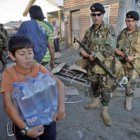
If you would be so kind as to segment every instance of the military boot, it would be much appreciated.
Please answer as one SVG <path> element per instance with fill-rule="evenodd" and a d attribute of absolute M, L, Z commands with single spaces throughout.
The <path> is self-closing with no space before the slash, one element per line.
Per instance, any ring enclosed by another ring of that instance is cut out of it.
<path fill-rule="evenodd" d="M 102 108 L 102 112 L 101 112 L 103 120 L 105 124 L 105 125 L 110 126 L 112 125 L 112 121 L 108 113 L 108 106 L 103 106 Z"/>
<path fill-rule="evenodd" d="M 132 101 L 133 97 L 126 96 L 126 110 L 131 110 L 132 108 Z"/>
<path fill-rule="evenodd" d="M 99 97 L 95 98 L 94 97 L 94 101 L 92 101 L 92 102 L 85 105 L 84 106 L 85 109 L 94 109 L 98 107 L 99 105 Z"/>

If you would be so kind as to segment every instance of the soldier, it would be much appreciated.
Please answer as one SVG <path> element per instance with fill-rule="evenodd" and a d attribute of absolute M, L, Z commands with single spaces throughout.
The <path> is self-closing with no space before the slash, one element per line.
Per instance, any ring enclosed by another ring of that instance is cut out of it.
<path fill-rule="evenodd" d="M 8 36 L 7 31 L 3 28 L 3 24 L 0 24 L 0 60 L 2 64 L 3 68 L 4 69 L 6 65 L 6 60 L 4 59 L 7 49 L 7 44 Z"/>
<path fill-rule="evenodd" d="M 88 55 L 82 48 L 80 52 L 83 57 L 85 61 L 85 67 L 84 67 L 87 71 L 88 77 L 91 82 L 92 92 L 93 90 L 94 100 L 90 103 L 87 104 L 83 107 L 86 109 L 92 109 L 97 108 L 100 102 L 100 98 L 99 97 L 101 96 L 102 111 L 101 112 L 103 120 L 105 124 L 105 125 L 110 126 L 112 125 L 112 121 L 108 113 L 108 108 L 109 102 L 111 98 L 112 87 L 114 86 L 114 83 L 110 76 L 105 72 L 102 68 L 95 64 L 94 66 L 92 65 L 96 56 L 100 56 L 98 58 L 107 66 L 111 69 L 112 68 L 113 56 L 115 52 L 115 34 L 114 30 L 111 26 L 107 25 L 105 25 L 103 21 L 103 17 L 105 13 L 105 10 L 102 4 L 98 3 L 94 3 L 90 8 L 91 12 L 90 14 L 92 19 L 94 23 L 86 32 L 82 42 L 87 48 L 89 48 L 92 53 L 92 55 Z"/>
<path fill-rule="evenodd" d="M 118 56 L 123 66 L 124 71 L 123 74 L 126 78 L 127 76 L 128 82 L 126 88 L 126 108 L 127 110 L 131 110 L 132 106 L 131 102 L 132 102 L 133 97 L 135 88 L 137 83 L 137 77 L 139 76 L 140 64 L 140 29 L 137 25 L 139 18 L 139 14 L 135 11 L 128 11 L 130 12 L 126 13 L 126 20 L 125 18 L 126 25 L 127 27 L 121 31 L 120 35 L 118 36 L 117 43 L 116 53 Z"/>

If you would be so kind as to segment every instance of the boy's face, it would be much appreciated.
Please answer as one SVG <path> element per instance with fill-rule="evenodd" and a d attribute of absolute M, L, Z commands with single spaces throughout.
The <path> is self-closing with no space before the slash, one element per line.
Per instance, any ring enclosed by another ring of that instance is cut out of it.
<path fill-rule="evenodd" d="M 14 57 L 16 61 L 16 63 L 22 67 L 27 69 L 31 67 L 33 62 L 34 55 L 33 50 L 32 48 L 23 48 L 25 49 L 20 49 L 15 52 L 15 56 Z"/>

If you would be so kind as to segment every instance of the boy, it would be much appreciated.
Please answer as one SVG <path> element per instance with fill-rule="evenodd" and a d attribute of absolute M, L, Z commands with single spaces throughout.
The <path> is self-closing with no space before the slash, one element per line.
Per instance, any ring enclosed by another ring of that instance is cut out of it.
<path fill-rule="evenodd" d="M 56 140 L 56 120 L 61 120 L 65 116 L 64 95 L 63 87 L 61 81 L 56 78 L 56 77 L 52 75 L 54 79 L 56 79 L 58 87 L 59 92 L 58 103 L 58 111 L 54 116 L 54 120 L 50 125 L 38 126 L 30 128 L 27 125 L 22 119 L 19 114 L 13 103 L 12 99 L 13 83 L 16 82 L 20 82 L 25 81 L 26 77 L 30 76 L 32 77 L 36 77 L 38 72 L 47 73 L 48 71 L 45 67 L 37 63 L 33 63 L 34 54 L 33 51 L 33 43 L 27 38 L 23 36 L 15 36 L 10 38 L 9 43 L 9 49 L 10 55 L 12 60 L 15 60 L 16 64 L 5 70 L 2 75 L 2 81 L 1 85 L 2 89 L 5 110 L 13 122 L 14 123 L 13 128 L 15 136 L 17 140 L 36 140 L 39 136 L 39 140 Z"/>

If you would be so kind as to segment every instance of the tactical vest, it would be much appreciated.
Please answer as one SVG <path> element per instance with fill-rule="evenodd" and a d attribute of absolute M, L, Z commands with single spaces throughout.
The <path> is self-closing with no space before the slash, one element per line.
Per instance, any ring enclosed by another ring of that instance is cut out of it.
<path fill-rule="evenodd" d="M 120 34 L 118 38 L 118 40 L 117 47 L 123 52 L 127 55 L 136 57 L 136 59 L 134 61 L 135 67 L 136 69 L 140 69 L 140 28 L 137 28 L 137 29 L 134 33 L 130 34 L 127 33 L 127 29 L 125 28 Z M 130 63 L 126 63 L 126 64 L 128 68 L 132 68 L 132 65 Z"/>
<path fill-rule="evenodd" d="M 99 60 L 101 57 L 104 58 L 102 61 L 104 64 L 110 68 L 112 67 L 112 61 L 114 53 L 114 49 L 116 44 L 115 45 L 115 40 L 113 36 L 116 34 L 114 33 L 113 28 L 110 28 L 109 26 L 102 24 L 96 31 L 94 28 L 95 27 L 94 25 L 86 31 L 84 38 L 82 42 L 82 43 L 86 45 L 85 46 L 89 48 L 92 53 L 92 50 L 95 54 L 96 56 L 96 53 L 100 53 L 100 55 L 101 53 Z M 92 69 L 92 70 L 94 73 L 105 74 L 104 70 L 97 65 L 95 65 Z"/>

